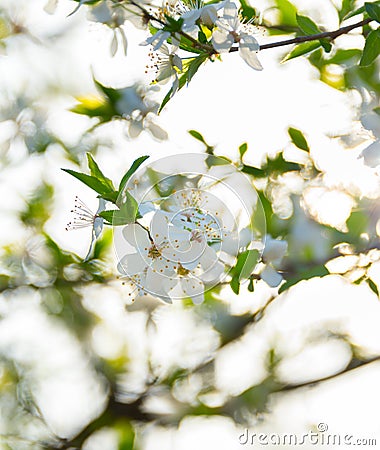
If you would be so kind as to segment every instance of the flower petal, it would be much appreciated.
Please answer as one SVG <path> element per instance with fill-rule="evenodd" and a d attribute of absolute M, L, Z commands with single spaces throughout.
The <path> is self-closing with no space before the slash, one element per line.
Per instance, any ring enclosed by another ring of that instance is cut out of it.
<path fill-rule="evenodd" d="M 273 239 L 269 235 L 266 240 L 264 249 L 263 254 L 263 258 L 264 262 L 280 261 L 286 253 L 288 245 L 286 241 L 282 241 L 277 239 Z"/>
<path fill-rule="evenodd" d="M 199 304 L 203 303 L 204 299 L 204 284 L 199 280 L 195 278 L 181 278 L 180 282 L 183 290 L 186 295 L 191 298 L 194 304 Z"/>
<path fill-rule="evenodd" d="M 141 273 L 146 269 L 147 264 L 141 254 L 137 253 L 128 254 L 123 257 L 118 264 L 117 269 L 120 273 L 124 275 L 131 276 Z"/>
<path fill-rule="evenodd" d="M 122 231 L 123 236 L 127 242 L 135 248 L 147 253 L 148 249 L 151 245 L 148 234 L 142 227 L 136 224 L 127 224 Z"/>
<path fill-rule="evenodd" d="M 218 28 L 213 32 L 212 39 L 212 44 L 215 50 L 220 53 L 227 52 L 229 52 L 234 42 L 234 39 L 231 33 L 225 31 L 220 28 Z"/>
<path fill-rule="evenodd" d="M 256 52 L 260 49 L 260 47 L 257 41 L 253 36 L 246 34 L 241 33 L 241 39 L 239 45 L 239 51 L 240 55 L 247 64 L 252 68 L 256 70 L 263 70 L 263 68 L 259 60 L 258 60 Z"/>
<path fill-rule="evenodd" d="M 265 281 L 270 287 L 276 287 L 280 284 L 283 279 L 283 278 L 274 268 L 269 265 L 266 265 L 264 269 L 260 274 L 261 279 Z"/>

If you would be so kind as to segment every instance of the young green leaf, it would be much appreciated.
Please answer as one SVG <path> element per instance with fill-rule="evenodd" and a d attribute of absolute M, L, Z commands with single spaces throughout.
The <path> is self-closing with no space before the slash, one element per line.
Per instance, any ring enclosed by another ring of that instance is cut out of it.
<path fill-rule="evenodd" d="M 118 206 L 121 208 L 118 210 L 107 210 L 100 213 L 99 212 L 99 216 L 103 217 L 107 222 L 115 226 L 123 225 L 135 222 L 138 214 L 138 206 L 137 202 L 131 194 L 126 190 L 118 200 Z"/>
<path fill-rule="evenodd" d="M 306 139 L 301 131 L 297 129 L 290 127 L 288 129 L 288 133 L 293 143 L 299 148 L 305 151 L 309 152 L 310 150 Z"/>
<path fill-rule="evenodd" d="M 284 25 L 291 26 L 297 26 L 296 16 L 297 12 L 296 8 L 290 1 L 286 0 L 275 0 L 276 7 L 277 7 L 280 13 L 280 23 Z"/>
<path fill-rule="evenodd" d="M 327 269 L 324 265 L 320 265 L 315 267 L 310 270 L 301 273 L 296 276 L 295 277 L 288 280 L 283 284 L 280 287 L 278 292 L 281 293 L 288 289 L 292 286 L 303 280 L 308 280 L 315 277 L 323 277 L 327 275 L 329 275 L 329 271 Z"/>
<path fill-rule="evenodd" d="M 159 108 L 158 113 L 159 114 L 173 96 L 174 94 L 173 88 L 172 86 L 165 96 Z M 187 73 L 183 73 L 179 78 L 179 85 L 178 90 L 179 90 L 186 84 L 187 78 Z"/>
<path fill-rule="evenodd" d="M 366 13 L 366 9 L 365 6 L 363 6 L 357 9 L 352 12 L 348 13 L 344 18 L 345 20 L 360 14 Z M 373 5 L 378 5 L 380 4 L 380 0 L 370 3 Z"/>
<path fill-rule="evenodd" d="M 246 153 L 248 149 L 248 144 L 246 143 L 244 143 L 239 146 L 240 159 L 242 159 L 243 158 L 245 153 Z"/>
<path fill-rule="evenodd" d="M 377 286 L 372 279 L 369 278 L 366 280 L 371 290 L 378 296 L 379 296 L 379 291 Z"/>
<path fill-rule="evenodd" d="M 256 14 L 256 10 L 245 0 L 240 0 L 240 2 L 241 6 L 240 11 L 243 17 L 247 20 L 251 20 L 255 18 Z"/>
<path fill-rule="evenodd" d="M 365 9 L 368 14 L 369 17 L 374 20 L 380 23 L 380 6 L 373 3 L 365 3 Z"/>
<path fill-rule="evenodd" d="M 191 62 L 186 73 L 186 77 L 187 83 L 189 83 L 202 64 L 208 59 L 208 54 L 206 53 L 202 53 L 204 54 L 201 54 L 193 60 Z"/>
<path fill-rule="evenodd" d="M 289 60 L 293 59 L 311 52 L 321 47 L 321 43 L 318 41 L 314 41 L 310 42 L 305 42 L 297 45 L 282 59 L 281 63 L 283 63 Z"/>
<path fill-rule="evenodd" d="M 361 59 L 359 65 L 362 66 L 367 66 L 371 65 L 380 54 L 380 29 L 376 29 L 378 30 L 373 30 L 368 34 Z"/>
<path fill-rule="evenodd" d="M 95 177 L 96 178 L 100 181 L 106 186 L 108 186 L 109 190 L 113 191 L 115 190 L 112 181 L 103 174 L 98 165 L 90 153 L 87 153 L 88 166 L 90 170 L 91 176 Z"/>
<path fill-rule="evenodd" d="M 110 190 L 108 186 L 103 184 L 102 182 L 95 177 L 69 169 L 61 169 L 64 171 L 68 173 L 82 182 L 102 196 L 110 193 Z"/>
<path fill-rule="evenodd" d="M 238 256 L 236 265 L 231 271 L 232 277 L 230 285 L 234 293 L 238 295 L 240 288 L 240 280 L 249 278 L 249 277 L 256 266 L 259 259 L 259 252 L 256 250 L 246 250 Z"/>
<path fill-rule="evenodd" d="M 119 194 L 120 194 L 124 191 L 125 186 L 130 178 L 137 170 L 145 160 L 149 158 L 150 157 L 146 155 L 138 158 L 134 161 L 128 170 L 125 174 L 120 182 L 119 187 Z"/>
<path fill-rule="evenodd" d="M 338 12 L 340 23 L 344 18 L 344 17 L 351 12 L 353 8 L 356 0 L 343 0 L 342 3 L 341 9 Z"/>
<path fill-rule="evenodd" d="M 297 12 L 296 17 L 297 23 L 302 32 L 306 34 L 307 35 L 311 35 L 320 33 L 321 31 L 314 21 L 308 17 L 300 15 Z"/>

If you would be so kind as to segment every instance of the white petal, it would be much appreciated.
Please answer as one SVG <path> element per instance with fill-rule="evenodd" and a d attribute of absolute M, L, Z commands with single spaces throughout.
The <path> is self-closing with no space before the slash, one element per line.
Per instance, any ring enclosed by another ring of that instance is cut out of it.
<path fill-rule="evenodd" d="M 143 130 L 143 125 L 141 120 L 137 121 L 136 120 L 132 120 L 130 123 L 128 131 L 130 137 L 132 138 L 136 138 L 140 135 Z"/>
<path fill-rule="evenodd" d="M 371 144 L 361 152 L 360 157 L 364 158 L 364 163 L 368 166 L 372 168 L 374 168 L 380 165 L 380 140 L 377 140 Z"/>
<path fill-rule="evenodd" d="M 138 253 L 133 253 L 135 254 L 130 254 L 126 255 L 122 258 L 118 264 L 117 269 L 120 273 L 128 276 L 132 276 L 143 272 L 147 266 L 147 264 L 142 255 Z"/>
<path fill-rule="evenodd" d="M 151 121 L 148 122 L 147 128 L 155 138 L 161 141 L 166 140 L 168 139 L 168 135 L 166 131 L 164 130 L 159 126 L 153 122 Z"/>
<path fill-rule="evenodd" d="M 238 16 L 238 13 L 236 5 L 232 2 L 227 2 L 224 6 L 223 19 L 225 19 L 230 25 L 234 27 L 235 25 L 236 20 Z"/>
<path fill-rule="evenodd" d="M 218 17 L 217 12 L 216 5 L 207 5 L 201 9 L 201 19 L 202 23 L 206 25 L 211 26 L 215 23 Z"/>
<path fill-rule="evenodd" d="M 186 295 L 191 298 L 194 304 L 201 304 L 204 300 L 204 284 L 199 280 L 195 278 L 181 278 L 180 282 L 183 290 Z"/>
<path fill-rule="evenodd" d="M 48 1 L 43 8 L 46 13 L 50 14 L 54 14 L 54 13 L 56 10 L 58 2 L 58 0 L 48 0 Z"/>
<path fill-rule="evenodd" d="M 231 33 L 225 31 L 219 28 L 218 28 L 213 32 L 212 39 L 212 44 L 215 50 L 220 53 L 227 52 L 230 50 L 234 42 L 234 39 Z"/>
<path fill-rule="evenodd" d="M 182 63 L 182 60 L 178 55 L 174 54 L 172 56 L 172 62 L 173 66 L 177 67 L 181 72 L 183 67 Z"/>
<path fill-rule="evenodd" d="M 156 246 L 156 247 L 160 247 L 163 242 L 168 241 L 169 231 L 169 220 L 168 215 L 163 212 L 164 211 L 158 210 L 154 215 L 151 222 L 150 229 L 151 236 Z"/>
<path fill-rule="evenodd" d="M 288 245 L 286 241 L 277 240 L 272 238 L 268 236 L 265 245 L 263 253 L 263 258 L 265 262 L 270 262 L 274 261 L 281 260 L 285 254 L 287 250 Z"/>
<path fill-rule="evenodd" d="M 200 258 L 199 261 L 203 269 L 206 271 L 210 269 L 217 263 L 218 259 L 218 257 L 214 250 L 206 244 L 206 246 L 204 249 L 203 253 Z"/>
<path fill-rule="evenodd" d="M 155 207 L 153 203 L 149 201 L 147 201 L 139 204 L 139 212 L 141 216 L 143 216 L 153 211 L 155 211 Z"/>
<path fill-rule="evenodd" d="M 192 9 L 188 11 L 181 15 L 181 19 L 185 20 L 184 21 L 182 25 L 182 30 L 186 32 L 187 32 L 187 30 L 193 26 L 200 16 L 201 14 L 201 10 L 197 9 Z"/>
<path fill-rule="evenodd" d="M 136 224 L 130 224 L 126 225 L 122 231 L 122 233 L 127 242 L 134 247 L 145 253 L 149 250 L 144 250 L 151 247 L 151 243 L 149 239 L 148 233 L 140 226 Z"/>
<path fill-rule="evenodd" d="M 155 271 L 150 267 L 147 272 L 146 283 L 145 287 L 148 292 L 156 297 L 169 299 L 170 298 L 168 293 L 170 289 L 174 287 L 177 282 L 177 280 L 168 277 L 164 275 L 159 272 Z"/>
<path fill-rule="evenodd" d="M 191 247 L 186 251 L 179 254 L 179 259 L 183 267 L 189 270 L 193 270 L 199 263 L 201 258 L 204 254 L 206 247 L 208 247 L 206 242 L 198 242 L 194 241 L 196 242 L 191 242 Z"/>
<path fill-rule="evenodd" d="M 259 60 L 258 60 L 256 52 L 261 48 L 258 43 L 254 37 L 246 34 L 242 34 L 242 38 L 239 44 L 239 51 L 240 55 L 247 64 L 252 68 L 256 70 L 263 70 L 263 68 Z"/>
<path fill-rule="evenodd" d="M 265 281 L 270 287 L 276 287 L 280 284 L 283 279 L 283 277 L 274 269 L 269 265 L 267 265 L 264 269 L 260 274 L 261 279 Z"/>

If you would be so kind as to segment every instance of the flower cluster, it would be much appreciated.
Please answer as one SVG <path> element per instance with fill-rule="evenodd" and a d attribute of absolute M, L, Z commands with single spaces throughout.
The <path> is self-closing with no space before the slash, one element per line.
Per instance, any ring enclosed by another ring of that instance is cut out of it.
<path fill-rule="evenodd" d="M 96 3 L 90 10 L 89 19 L 104 24 L 111 28 L 114 34 L 111 46 L 112 56 L 117 52 L 119 39 L 123 42 L 125 53 L 127 48 L 127 39 L 123 28 L 126 22 L 130 22 L 138 28 L 147 30 L 151 34 L 140 44 L 152 46 L 152 50 L 149 55 L 152 61 L 147 67 L 154 70 L 153 82 L 164 83 L 172 82 L 169 98 L 185 84 L 178 81 L 181 74 L 188 83 L 203 62 L 209 59 L 213 59 L 219 55 L 232 51 L 238 51 L 243 60 L 252 68 L 256 70 L 263 70 L 257 56 L 260 47 L 254 35 L 256 31 L 251 20 L 247 20 L 241 16 L 235 3 L 228 0 L 206 3 L 202 0 L 163 0 L 162 5 L 156 6 L 146 0 L 104 0 Z M 121 36 L 118 40 L 117 31 Z"/>
<path fill-rule="evenodd" d="M 114 240 L 119 270 L 132 302 L 136 297 L 149 294 L 170 304 L 176 299 L 191 298 L 195 305 L 202 303 L 207 291 L 221 284 L 230 284 L 233 291 L 238 294 L 241 281 L 250 280 L 250 291 L 254 280 L 262 279 L 271 287 L 277 287 L 282 281 L 282 276 L 277 271 L 287 250 L 287 242 L 278 239 L 274 239 L 253 223 L 252 218 L 260 210 L 256 192 L 241 172 L 224 160 L 219 161 L 220 165 L 209 166 L 208 155 L 189 154 L 184 157 L 171 156 L 155 162 L 136 173 L 137 169 L 148 157 L 139 157 L 127 171 L 116 192 L 112 182 L 100 170 L 93 158 L 88 155 L 91 177 L 66 169 L 69 173 L 87 184 L 100 194 L 99 208 L 94 215 L 78 198 L 73 212 L 76 216 L 67 228 L 72 229 L 92 226 L 92 241 L 86 260 L 91 256 L 95 241 L 99 237 L 104 224 L 114 226 Z M 113 204 L 119 209 L 108 209 Z M 96 174 L 97 183 L 93 182 Z"/>

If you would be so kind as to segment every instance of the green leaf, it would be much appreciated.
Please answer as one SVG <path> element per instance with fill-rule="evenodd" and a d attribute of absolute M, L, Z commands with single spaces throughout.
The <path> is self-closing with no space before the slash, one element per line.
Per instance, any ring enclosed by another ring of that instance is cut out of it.
<path fill-rule="evenodd" d="M 95 79 L 93 79 L 94 83 L 100 92 L 102 93 L 111 100 L 111 103 L 115 103 L 119 100 L 121 96 L 120 91 L 103 85 L 98 81 Z"/>
<path fill-rule="evenodd" d="M 355 4 L 355 1 L 357 0 L 343 0 L 342 3 L 341 9 L 338 11 L 338 15 L 341 23 L 345 16 L 351 12 Z"/>
<path fill-rule="evenodd" d="M 369 278 L 366 280 L 371 290 L 378 296 L 379 296 L 379 291 L 377 286 L 372 279 Z"/>
<path fill-rule="evenodd" d="M 125 187 L 125 186 L 130 178 L 137 170 L 145 160 L 149 158 L 150 157 L 146 155 L 138 158 L 134 161 L 128 170 L 125 174 L 120 182 L 119 187 L 119 194 L 121 194 Z"/>
<path fill-rule="evenodd" d="M 365 9 L 368 14 L 369 17 L 374 20 L 380 23 L 380 6 L 373 3 L 365 3 Z"/>
<path fill-rule="evenodd" d="M 361 66 L 367 66 L 371 65 L 380 54 L 380 29 L 372 30 L 367 36 L 365 45 L 363 51 L 362 57 L 359 64 Z"/>
<path fill-rule="evenodd" d="M 110 224 L 117 226 L 134 223 L 137 217 L 138 211 L 138 206 L 137 202 L 131 194 L 126 190 L 122 195 L 123 200 L 121 204 L 119 210 L 106 210 L 98 214 L 103 218 Z"/>
<path fill-rule="evenodd" d="M 246 173 L 256 178 L 265 178 L 267 175 L 265 171 L 265 170 L 251 166 L 245 165 L 243 165 L 242 172 L 245 173 Z"/>
<path fill-rule="evenodd" d="M 208 59 L 208 54 L 206 53 L 202 53 L 204 54 L 201 54 L 197 57 L 193 59 L 189 65 L 188 69 L 186 73 L 186 79 L 187 83 L 189 83 L 202 64 Z"/>
<path fill-rule="evenodd" d="M 309 152 L 310 150 L 306 139 L 301 131 L 297 129 L 290 127 L 288 129 L 288 133 L 293 143 L 299 148 L 305 151 Z"/>
<path fill-rule="evenodd" d="M 208 145 L 203 136 L 201 133 L 195 130 L 189 130 L 188 133 L 197 140 L 201 142 L 206 146 L 208 146 Z"/>
<path fill-rule="evenodd" d="M 360 14 L 365 13 L 366 13 L 366 9 L 365 6 L 362 6 L 354 11 L 347 14 L 344 18 L 345 20 Z M 376 1 L 370 4 L 374 5 L 379 5 L 380 3 L 380 1 Z"/>
<path fill-rule="evenodd" d="M 240 280 L 249 278 L 249 277 L 256 266 L 260 256 L 258 250 L 247 250 L 238 255 L 237 261 L 235 267 L 233 267 L 231 271 L 232 277 L 230 284 L 231 288 L 235 294 L 238 294 L 240 289 Z"/>
<path fill-rule="evenodd" d="M 255 18 L 256 16 L 256 10 L 245 0 L 240 0 L 240 4 L 241 6 L 240 11 L 242 16 L 247 20 L 251 20 Z"/>
<path fill-rule="evenodd" d="M 172 97 L 174 93 L 173 92 L 173 87 L 171 87 L 167 94 L 165 96 L 159 108 L 158 113 L 159 114 L 169 101 Z M 185 73 L 179 77 L 179 90 L 186 84 L 187 78 L 187 74 Z"/>
<path fill-rule="evenodd" d="M 296 14 L 298 15 L 296 16 L 298 25 L 300 27 L 301 31 L 307 35 L 313 35 L 318 34 L 322 32 L 320 28 L 316 25 L 314 21 L 308 17 Z M 332 46 L 330 42 L 326 39 L 319 39 L 319 41 L 322 46 L 326 52 L 330 52 L 332 48 Z"/>
<path fill-rule="evenodd" d="M 96 178 L 104 184 L 104 185 L 109 187 L 109 190 L 113 191 L 115 190 L 112 181 L 103 174 L 98 165 L 90 153 L 87 153 L 88 166 L 90 170 L 91 176 L 95 177 Z"/>
<path fill-rule="evenodd" d="M 280 21 L 281 25 L 293 26 L 297 26 L 297 22 L 296 18 L 297 10 L 295 6 L 290 2 L 287 0 L 275 0 L 275 3 L 280 13 Z"/>
<path fill-rule="evenodd" d="M 281 63 L 285 62 L 289 60 L 293 59 L 311 52 L 321 47 L 321 43 L 318 41 L 314 41 L 310 42 L 305 42 L 297 45 L 282 59 Z"/>
<path fill-rule="evenodd" d="M 329 271 L 327 269 L 324 265 L 320 265 L 313 268 L 307 271 L 303 272 L 292 278 L 288 280 L 283 284 L 281 286 L 279 289 L 279 294 L 283 292 L 292 286 L 296 284 L 302 280 L 307 280 L 316 277 L 322 277 L 328 275 L 329 275 Z"/>
<path fill-rule="evenodd" d="M 245 153 L 246 153 L 248 149 L 248 144 L 246 143 L 244 143 L 239 146 L 239 147 L 240 158 L 242 159 Z"/>
<path fill-rule="evenodd" d="M 265 165 L 261 168 L 252 167 L 252 166 L 243 165 L 242 172 L 253 176 L 257 178 L 263 178 L 268 176 L 276 172 L 281 173 L 285 173 L 291 171 L 296 171 L 300 170 L 301 166 L 299 164 L 284 160 L 283 153 L 279 153 L 275 158 L 271 159 L 267 159 Z"/>
<path fill-rule="evenodd" d="M 73 170 L 67 169 L 62 169 L 63 171 L 68 173 L 82 182 L 89 187 L 95 191 L 103 197 L 104 195 L 107 196 L 110 192 L 110 190 L 108 186 L 103 184 L 102 182 L 95 177 L 83 173 L 77 172 Z"/>
<path fill-rule="evenodd" d="M 234 277 L 233 277 L 230 282 L 230 286 L 233 292 L 237 295 L 239 294 L 240 288 L 240 283 L 238 278 Z"/>
<path fill-rule="evenodd" d="M 300 15 L 297 12 L 296 17 L 297 23 L 299 27 L 302 31 L 304 33 L 307 35 L 312 35 L 320 33 L 321 31 L 314 21 L 308 17 Z"/>
<path fill-rule="evenodd" d="M 380 107 L 376 107 L 372 110 L 377 114 L 380 115 Z"/>

